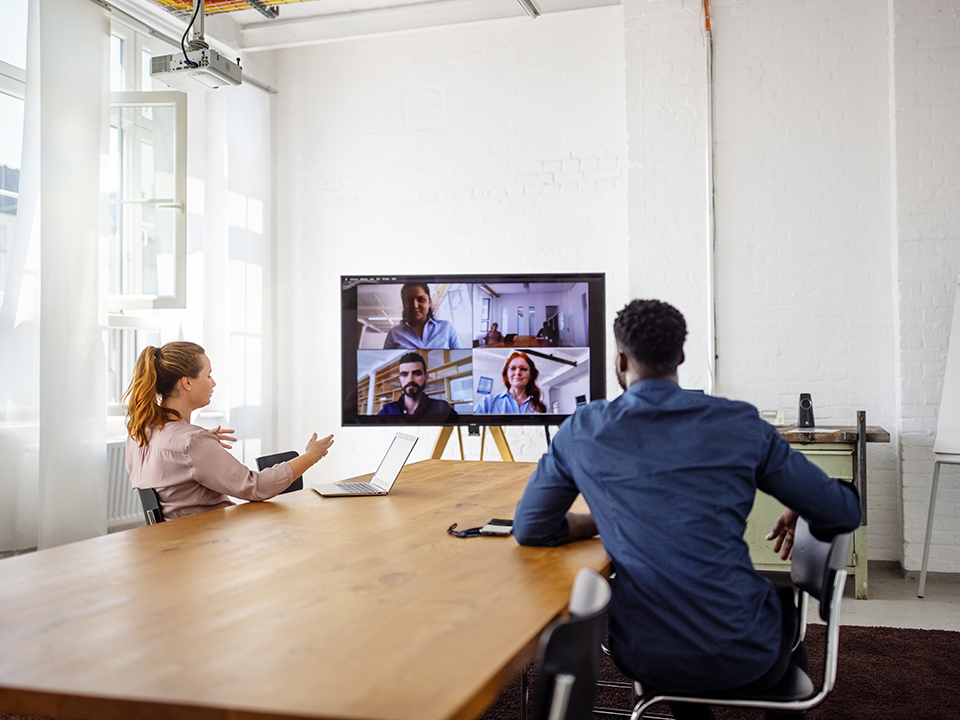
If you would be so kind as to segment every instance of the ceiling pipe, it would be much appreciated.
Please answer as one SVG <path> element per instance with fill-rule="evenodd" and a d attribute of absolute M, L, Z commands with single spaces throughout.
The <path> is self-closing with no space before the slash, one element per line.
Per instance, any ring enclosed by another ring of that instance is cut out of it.
<path fill-rule="evenodd" d="M 528 15 L 532 18 L 536 18 L 541 14 L 541 10 L 536 1 L 537 0 L 518 0 L 521 6 Z"/>

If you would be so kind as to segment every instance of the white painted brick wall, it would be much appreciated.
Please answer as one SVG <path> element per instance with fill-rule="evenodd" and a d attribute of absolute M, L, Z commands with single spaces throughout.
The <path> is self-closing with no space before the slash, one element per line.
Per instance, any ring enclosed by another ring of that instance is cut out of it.
<path fill-rule="evenodd" d="M 819 424 L 855 424 L 857 410 L 866 410 L 869 423 L 895 431 L 897 425 L 891 222 L 886 13 L 875 3 L 860 1 L 729 0 L 711 3 L 714 46 L 714 130 L 716 195 L 717 394 L 743 399 L 766 409 L 784 408 L 788 422 L 796 419 L 799 392 L 812 393 Z M 630 184 L 631 293 L 671 298 L 685 313 L 692 327 L 688 351 L 695 363 L 682 369 L 681 382 L 693 387 L 705 384 L 708 255 L 705 199 L 706 52 L 699 3 L 625 1 Z M 869 447 L 869 557 L 900 559 L 900 504 L 894 443 Z"/>
<path fill-rule="evenodd" d="M 337 445 L 316 471 L 333 478 L 371 471 L 378 442 L 386 443 L 388 429 L 339 427 L 339 276 L 357 273 L 599 271 L 607 273 L 609 323 L 626 294 L 626 150 L 622 16 L 618 6 L 597 9 L 401 35 L 358 40 L 284 51 L 277 54 L 277 239 L 282 288 L 278 302 L 281 347 L 291 348 L 288 359 L 281 358 L 281 397 L 290 398 L 290 410 L 279 417 L 281 437 L 306 437 L 309 432 L 337 432 Z M 546 448 L 543 429 L 505 430 L 516 459 L 536 461 Z M 425 428 L 415 458 L 428 456 L 437 431 Z M 467 459 L 479 459 L 479 438 L 465 437 Z M 445 457 L 460 457 L 455 434 Z M 500 457 L 489 437 L 485 457 Z"/>
<path fill-rule="evenodd" d="M 894 296 L 889 204 L 891 196 L 887 56 L 888 19 L 873 1 L 729 2 L 714 6 L 718 252 L 719 388 L 767 408 L 783 407 L 789 420 L 796 419 L 799 392 L 812 393 L 818 425 L 855 425 L 857 410 L 866 410 L 868 423 L 896 431 Z M 870 447 L 868 470 L 868 556 L 874 559 L 900 559 L 900 508 L 894 443 Z"/>
<path fill-rule="evenodd" d="M 706 108 L 700 3 L 675 0 L 624 0 L 623 6 L 283 51 L 277 55 L 277 225 L 282 347 L 292 349 L 280 363 L 280 396 L 290 401 L 280 436 L 338 428 L 337 277 L 343 273 L 583 268 L 608 272 L 608 316 L 632 296 L 659 296 L 679 305 L 691 325 L 688 360 L 680 379 L 688 387 L 706 387 L 708 302 L 704 162 Z M 716 51 L 716 103 L 718 392 L 795 416 L 798 393 L 811 392 L 821 424 L 853 424 L 857 409 L 893 434 L 893 443 L 869 446 L 869 556 L 918 568 L 932 463 L 932 448 L 956 273 L 960 270 L 958 163 L 958 25 L 956 4 L 929 0 L 716 0 L 712 5 Z M 930 570 L 959 572 L 960 500 L 950 468 L 945 472 Z M 324 469 L 333 475 L 370 470 L 354 452 L 376 432 L 345 428 Z M 506 431 L 519 459 L 536 459 L 545 447 L 542 431 Z M 478 457 L 477 439 L 466 439 L 468 457 Z M 421 456 L 434 436 L 425 430 Z"/>
<path fill-rule="evenodd" d="M 687 359 L 679 374 L 685 388 L 709 388 L 707 262 L 705 155 L 705 58 L 696 4 L 668 0 L 653 2 L 627 0 L 623 3 L 627 68 L 627 123 L 630 162 L 629 191 L 630 295 L 634 297 L 658 298 L 674 304 L 685 315 L 690 333 L 686 349 Z"/>
<path fill-rule="evenodd" d="M 933 447 L 960 260 L 960 26 L 960 10 L 956 3 L 927 0 L 893 1 L 894 40 L 893 49 L 896 96 L 895 103 L 897 258 L 900 285 L 899 304 L 902 399 L 902 458 L 904 567 L 915 569 L 920 567 L 933 469 Z M 941 472 L 940 489 L 929 560 L 929 571 L 960 572 L 960 479 L 956 468 L 945 465 Z"/>

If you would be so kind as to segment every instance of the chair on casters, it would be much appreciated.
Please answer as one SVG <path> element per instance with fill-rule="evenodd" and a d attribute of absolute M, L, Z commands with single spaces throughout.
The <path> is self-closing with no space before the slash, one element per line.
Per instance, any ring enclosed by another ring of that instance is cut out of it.
<path fill-rule="evenodd" d="M 165 521 L 156 491 L 153 489 L 145 489 L 139 488 L 138 491 L 139 496 L 146 520 L 147 525 L 154 525 Z"/>
<path fill-rule="evenodd" d="M 700 696 L 661 695 L 645 696 L 639 683 L 635 683 L 635 689 L 640 699 L 632 712 L 632 720 L 639 720 L 652 705 L 663 702 L 692 702 L 708 705 L 745 707 L 791 711 L 805 711 L 821 703 L 832 689 L 836 679 L 838 655 L 840 608 L 845 582 L 847 564 L 852 542 L 852 533 L 839 534 L 830 542 L 822 542 L 811 535 L 807 521 L 801 518 L 797 523 L 790 576 L 798 591 L 800 625 L 795 647 L 804 639 L 808 595 L 820 601 L 820 617 L 826 624 L 824 679 L 818 692 L 806 672 L 791 663 L 783 679 L 769 690 L 755 694 L 723 692 Z"/>
<path fill-rule="evenodd" d="M 608 582 L 594 570 L 585 567 L 579 571 L 574 583 L 569 604 L 569 616 L 550 625 L 541 636 L 539 651 L 540 669 L 534 696 L 532 720 L 587 720 L 591 719 L 601 658 L 600 644 L 606 631 L 606 613 L 611 594 Z M 525 709 L 526 698 L 522 696 L 521 701 Z"/>
<path fill-rule="evenodd" d="M 287 451 L 256 458 L 258 469 L 263 470 L 274 465 L 291 460 L 299 456 L 296 451 Z M 302 490 L 303 488 L 302 476 L 294 480 L 293 483 L 279 494 L 287 493 Z"/>

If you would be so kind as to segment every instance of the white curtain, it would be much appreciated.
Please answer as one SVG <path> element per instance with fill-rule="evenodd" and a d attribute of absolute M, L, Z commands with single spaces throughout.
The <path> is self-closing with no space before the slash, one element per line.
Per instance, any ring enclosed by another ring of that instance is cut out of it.
<path fill-rule="evenodd" d="M 0 551 L 53 546 L 106 533 L 105 358 L 100 287 L 100 259 L 98 229 L 100 164 L 106 133 L 109 44 L 109 14 L 96 3 L 73 0 L 30 0 L 23 152 L 20 191 L 13 250 L 0 319 Z"/>

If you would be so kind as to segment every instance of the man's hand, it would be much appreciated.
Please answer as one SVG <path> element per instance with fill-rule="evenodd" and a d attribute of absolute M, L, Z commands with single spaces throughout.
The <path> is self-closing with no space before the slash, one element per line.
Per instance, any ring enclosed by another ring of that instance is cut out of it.
<path fill-rule="evenodd" d="M 564 543 L 567 543 L 594 537 L 598 533 L 597 528 L 591 514 L 587 513 L 567 513 L 566 518 L 570 528 L 569 533 Z"/>
<path fill-rule="evenodd" d="M 793 510 L 786 508 L 771 531 L 766 537 L 767 540 L 773 540 L 774 544 L 773 548 L 775 552 L 779 553 L 782 560 L 789 560 L 792 556 L 792 550 L 796 525 L 798 514 Z"/>

